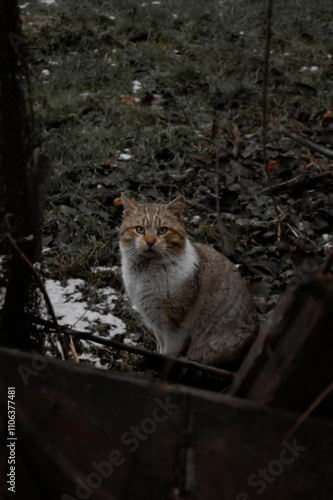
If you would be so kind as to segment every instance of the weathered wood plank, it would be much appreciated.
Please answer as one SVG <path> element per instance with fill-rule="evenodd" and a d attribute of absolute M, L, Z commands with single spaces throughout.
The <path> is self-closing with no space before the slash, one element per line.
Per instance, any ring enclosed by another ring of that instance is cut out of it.
<path fill-rule="evenodd" d="M 333 345 L 333 278 L 318 275 L 302 285 L 295 291 L 288 291 L 276 307 L 270 321 L 259 335 L 235 378 L 231 391 L 232 395 L 249 399 L 260 403 L 302 412 L 306 409 L 333 380 L 333 365 L 332 361 Z M 317 410 L 318 415 L 333 417 L 333 393 L 331 393 L 320 406 Z"/>
<path fill-rule="evenodd" d="M 284 437 L 299 415 L 281 410 L 264 408 L 253 403 L 209 392 L 178 386 L 155 384 L 127 374 L 110 373 L 65 362 L 39 359 L 26 353 L 1 349 L 0 379 L 1 387 L 15 386 L 17 395 L 17 467 L 16 474 L 17 498 L 55 499 L 133 500 L 148 499 L 239 500 L 254 499 L 262 489 L 260 497 L 265 500 L 314 500 L 326 500 L 333 497 L 333 489 L 330 477 L 333 464 L 332 449 L 333 425 L 330 420 L 311 418 L 298 431 L 295 437 L 283 444 Z M 7 403 L 6 393 L 1 390 L 1 413 Z"/>

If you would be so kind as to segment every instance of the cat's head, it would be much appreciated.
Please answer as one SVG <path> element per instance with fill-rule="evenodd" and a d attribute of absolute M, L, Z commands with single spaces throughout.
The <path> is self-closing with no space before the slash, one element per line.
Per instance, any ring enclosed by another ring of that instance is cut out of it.
<path fill-rule="evenodd" d="M 122 193 L 121 198 L 124 209 L 124 215 L 122 224 L 120 228 L 120 242 L 122 249 L 130 254 L 132 259 L 140 261 L 147 259 L 160 259 L 164 261 L 172 260 L 184 250 L 186 242 L 186 235 L 184 226 L 182 220 L 182 215 L 184 204 L 184 198 L 180 195 L 168 204 L 149 203 L 141 204 L 135 203 Z"/>

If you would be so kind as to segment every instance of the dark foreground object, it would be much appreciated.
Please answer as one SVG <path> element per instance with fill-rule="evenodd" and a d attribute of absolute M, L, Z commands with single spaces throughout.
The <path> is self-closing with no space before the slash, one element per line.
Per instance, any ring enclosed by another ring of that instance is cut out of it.
<path fill-rule="evenodd" d="M 39 355 L 0 348 L 0 392 L 2 444 L 0 459 L 1 473 L 6 479 L 1 485 L 0 498 L 64 500 L 82 499 L 105 500 L 189 499 L 196 500 L 252 500 L 258 498 L 265 500 L 327 500 L 333 498 L 333 485 L 331 477 L 333 462 L 332 379 L 333 283 L 330 277 L 319 276 L 285 296 L 275 310 L 272 321 L 257 338 L 236 377 L 228 396 L 185 386 L 153 382 L 128 374 L 104 371 L 70 363 L 46 359 Z M 310 404 L 315 413 L 301 417 Z M 8 492 L 11 479 L 16 493 Z"/>
<path fill-rule="evenodd" d="M 242 365 L 234 381 L 230 394 L 252 400 L 262 404 L 304 412 L 333 382 L 333 277 L 319 274 L 306 282 L 301 284 L 296 291 L 288 290 L 281 299 L 274 311 L 271 319 L 265 326 L 253 345 Z M 318 415 L 333 418 L 333 391 L 331 391 L 315 410 Z"/>
<path fill-rule="evenodd" d="M 15 465 L 16 495 L 4 491 L 0 498 L 31 498 L 35 500 L 72 499 L 116 500 L 135 499 L 175 499 L 188 498 L 202 500 L 245 500 L 256 498 L 260 491 L 260 499 L 279 500 L 284 497 L 290 500 L 326 500 L 333 497 L 331 474 L 333 463 L 332 447 L 333 437 L 333 425 L 331 420 L 312 416 L 299 428 L 295 435 L 285 440 L 285 436 L 296 420 L 299 414 L 280 409 L 263 407 L 248 401 L 185 387 L 154 384 L 128 375 L 109 373 L 64 362 L 39 360 L 31 354 L 1 349 L 1 408 L 4 442 L 15 442 Z M 16 441 L 6 440 L 7 434 L 7 386 L 16 388 Z M 1 470 L 4 471 L 10 448 L 1 447 Z"/>

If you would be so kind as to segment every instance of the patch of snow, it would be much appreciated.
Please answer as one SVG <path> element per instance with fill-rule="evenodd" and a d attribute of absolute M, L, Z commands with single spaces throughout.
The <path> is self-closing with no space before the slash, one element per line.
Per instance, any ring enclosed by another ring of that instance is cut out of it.
<path fill-rule="evenodd" d="M 333 246 L 333 239 L 332 235 L 326 233 L 322 235 L 323 241 L 324 239 L 325 246 L 327 249 L 331 249 Z"/>
<path fill-rule="evenodd" d="M 142 88 L 142 85 L 140 81 L 138 80 L 134 80 L 133 83 L 133 93 L 135 93 Z"/>
<path fill-rule="evenodd" d="M 319 67 L 317 66 L 310 66 L 312 67 L 303 66 L 300 70 L 300 72 L 311 71 L 311 72 L 315 72 L 319 70 Z"/>
<path fill-rule="evenodd" d="M 56 314 L 61 324 L 70 326 L 72 328 L 81 331 L 91 331 L 91 327 L 97 327 L 97 325 L 102 323 L 110 326 L 109 337 L 112 337 L 117 334 L 122 334 L 126 332 L 126 327 L 123 321 L 115 316 L 110 312 L 114 307 L 114 303 L 117 299 L 117 294 L 114 288 L 108 287 L 96 290 L 96 292 L 100 294 L 101 304 L 90 306 L 87 302 L 83 300 L 80 288 L 86 283 L 80 279 L 69 279 L 64 287 L 60 281 L 50 280 L 46 280 L 45 286 Z"/>
<path fill-rule="evenodd" d="M 124 344 L 131 346 L 137 346 L 137 342 L 135 342 L 130 338 L 126 338 L 125 336 L 124 340 Z"/>
<path fill-rule="evenodd" d="M 123 153 L 119 155 L 119 159 L 124 160 L 129 160 L 132 156 L 132 155 L 125 153 Z"/>
<path fill-rule="evenodd" d="M 116 65 L 117 64 L 113 61 L 112 60 L 111 58 L 105 58 L 106 62 L 112 66 L 115 67 Z"/>
<path fill-rule="evenodd" d="M 103 365 L 98 357 L 95 356 L 91 353 L 87 352 L 85 353 L 81 353 L 79 359 L 80 359 L 80 363 L 87 362 L 87 364 L 94 365 L 94 367 L 98 368 L 107 369 L 107 365 Z"/>
<path fill-rule="evenodd" d="M 45 282 L 45 287 L 56 315 L 61 325 L 65 325 L 74 330 L 90 333 L 95 333 L 99 324 L 107 325 L 109 328 L 108 335 L 104 338 L 111 338 L 118 334 L 126 334 L 126 325 L 121 319 L 113 315 L 112 311 L 118 298 L 117 292 L 111 287 L 100 288 L 95 290 L 99 300 L 97 304 L 92 305 L 87 303 L 83 298 L 81 288 L 86 285 L 85 281 L 81 279 L 68 279 L 67 284 L 63 286 L 60 281 L 48 279 Z M 80 341 L 85 350 L 79 354 L 80 362 L 88 362 L 95 367 L 107 369 L 107 364 L 103 365 L 100 361 L 98 355 L 91 351 L 92 342 L 85 340 Z M 2 307 L 5 296 L 5 289 L 0 287 L 0 307 Z M 55 335 L 51 344 L 57 343 L 59 352 L 63 351 Z M 4 261 L 5 257 L 0 255 L 0 264 Z M 95 268 L 101 270 L 110 270 L 110 268 Z M 1 268 L 0 266 L 0 275 L 2 278 Z M 101 347 L 99 343 L 95 346 Z"/>
<path fill-rule="evenodd" d="M 94 267 L 91 267 L 90 269 L 93 273 L 104 272 L 113 271 L 113 269 L 108 266 L 98 266 Z"/>
<path fill-rule="evenodd" d="M 125 149 L 124 152 L 124 153 L 119 154 L 118 159 L 123 160 L 129 160 L 132 156 L 131 151 L 129 149 Z"/>

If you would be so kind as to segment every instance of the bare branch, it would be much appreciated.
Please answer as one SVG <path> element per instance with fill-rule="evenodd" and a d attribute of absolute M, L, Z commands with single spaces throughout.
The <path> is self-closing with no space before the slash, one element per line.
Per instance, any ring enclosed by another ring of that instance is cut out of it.
<path fill-rule="evenodd" d="M 301 178 L 309 177 L 311 179 L 331 174 L 333 175 L 333 169 L 331 170 L 326 170 L 328 171 L 313 174 L 313 173 L 300 174 L 293 178 L 283 182 L 271 185 L 261 190 L 260 193 L 273 190 L 278 187 L 281 187 L 285 185 L 291 184 L 297 181 Z"/>
<path fill-rule="evenodd" d="M 106 339 L 84 332 L 80 332 L 70 329 L 65 329 L 63 332 L 77 339 L 87 340 L 99 343 L 106 346 L 142 356 L 150 360 L 159 368 L 165 370 L 174 367 L 178 367 L 187 368 L 217 376 L 227 380 L 232 380 L 236 374 L 230 371 L 206 365 L 189 360 L 185 358 L 178 358 L 137 347 L 124 344 L 110 339 Z"/>
<path fill-rule="evenodd" d="M 285 128 L 280 128 L 281 132 L 286 136 L 291 139 L 300 144 L 331 159 L 333 159 L 333 150 L 330 149 L 320 145 L 310 140 L 292 132 Z"/>

